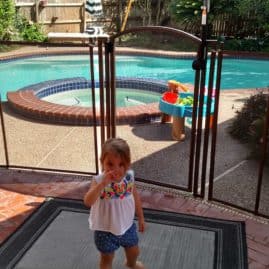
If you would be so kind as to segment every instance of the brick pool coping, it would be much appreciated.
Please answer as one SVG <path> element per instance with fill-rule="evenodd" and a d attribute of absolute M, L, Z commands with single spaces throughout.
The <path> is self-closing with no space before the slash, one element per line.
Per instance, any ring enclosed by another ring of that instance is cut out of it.
<path fill-rule="evenodd" d="M 66 78 L 68 79 L 63 79 L 48 81 L 28 86 L 16 92 L 7 92 L 8 105 L 15 111 L 20 114 L 27 117 L 38 120 L 53 123 L 57 123 L 77 125 L 94 125 L 93 109 L 90 107 L 85 107 L 62 105 L 49 102 L 41 99 L 49 95 L 70 90 L 77 90 L 91 88 L 91 83 L 84 78 Z M 152 103 L 148 104 L 138 105 L 127 107 L 117 107 L 116 112 L 116 120 L 117 124 L 129 124 L 150 122 L 160 117 L 161 114 L 158 103 Z M 162 93 L 166 90 L 166 85 L 164 82 L 153 80 L 145 80 L 130 78 L 118 78 L 116 81 L 116 87 L 126 88 L 130 88 Z M 97 106 L 96 108 L 96 117 L 97 123 L 100 123 L 100 112 Z M 95 82 L 95 88 L 99 87 L 99 82 Z"/>
<path fill-rule="evenodd" d="M 55 104 L 41 100 L 35 95 L 33 90 L 24 90 L 26 91 L 12 92 L 8 92 L 8 102 L 11 107 L 18 113 L 24 116 L 34 119 L 52 123 L 59 123 L 77 125 L 92 125 L 93 121 L 93 114 L 92 109 L 88 108 L 61 105 Z M 154 118 L 160 117 L 159 104 L 157 103 L 150 103 L 152 104 L 121 108 L 117 108 L 116 113 L 116 118 L 117 124 L 134 123 L 139 123 L 150 122 Z M 97 122 L 101 121 L 100 120 L 100 114 L 98 110 L 96 113 Z"/>
<path fill-rule="evenodd" d="M 93 112 L 91 108 L 61 105 L 48 102 L 40 99 L 40 97 L 35 93 L 39 90 L 35 87 L 43 86 L 39 84 L 31 85 L 15 92 L 8 92 L 7 96 L 9 106 L 18 113 L 24 116 L 37 120 L 53 123 L 57 123 L 77 125 L 92 125 L 93 121 Z M 159 103 L 151 103 L 151 104 L 126 107 L 118 107 L 116 110 L 116 120 L 117 124 L 145 123 L 160 117 L 161 113 L 159 109 Z M 23 53 L 19 53 L 3 55 L 0 58 L 0 62 L 5 61 L 11 61 L 20 58 L 34 57 L 55 55 L 78 54 L 88 54 L 88 50 L 84 49 L 84 50 L 79 49 L 67 50 L 61 48 L 61 50 L 51 50 L 43 49 L 43 51 L 31 51 Z M 117 54 L 141 55 L 184 58 L 193 58 L 196 53 L 189 53 L 162 51 L 153 51 L 124 48 L 117 48 Z M 231 57 L 241 57 L 269 59 L 268 54 L 264 55 L 245 53 L 232 52 L 224 56 Z M 96 111 L 97 122 L 100 122 L 100 115 L 99 111 Z M 44 83 L 51 83 L 50 81 Z"/>

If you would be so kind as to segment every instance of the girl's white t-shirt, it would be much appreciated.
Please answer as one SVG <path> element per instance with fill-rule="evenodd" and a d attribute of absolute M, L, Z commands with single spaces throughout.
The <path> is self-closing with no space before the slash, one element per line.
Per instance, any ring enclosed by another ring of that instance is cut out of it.
<path fill-rule="evenodd" d="M 91 230 L 94 230 L 110 232 L 115 235 L 122 235 L 130 228 L 133 223 L 135 212 L 135 204 L 133 195 L 134 179 L 134 173 L 132 170 L 128 170 L 124 178 L 118 183 L 112 183 L 106 186 L 99 196 L 96 201 L 92 206 L 90 211 L 89 222 L 89 226 Z M 98 184 L 102 180 L 102 174 L 93 178 Z"/>

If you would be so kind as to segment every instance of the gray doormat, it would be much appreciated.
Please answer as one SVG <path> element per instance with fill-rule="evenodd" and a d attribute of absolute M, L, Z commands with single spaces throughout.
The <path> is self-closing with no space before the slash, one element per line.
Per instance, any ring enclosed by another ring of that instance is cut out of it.
<path fill-rule="evenodd" d="M 145 264 L 147 269 L 242 269 L 248 268 L 246 239 L 244 222 L 230 221 L 154 210 L 146 209 L 144 211 L 147 224 L 147 228 L 144 234 L 139 234 L 141 254 L 140 259 Z M 99 254 L 94 245 L 92 232 L 88 228 L 88 219 L 89 209 L 85 208 L 82 201 L 50 198 L 39 207 L 0 247 L 0 268 L 33 269 L 98 269 Z M 114 269 L 123 269 L 124 252 L 121 248 L 116 254 L 113 265 Z"/>

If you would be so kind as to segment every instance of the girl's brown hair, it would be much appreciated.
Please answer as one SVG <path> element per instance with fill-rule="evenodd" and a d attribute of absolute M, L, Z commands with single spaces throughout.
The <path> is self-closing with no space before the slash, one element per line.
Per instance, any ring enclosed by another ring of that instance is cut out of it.
<path fill-rule="evenodd" d="M 107 140 L 106 140 L 102 147 L 102 151 L 100 159 L 102 165 L 107 154 L 112 152 L 113 153 L 118 154 L 124 162 L 128 165 L 130 164 L 131 160 L 130 148 L 126 141 L 120 138 L 111 138 Z"/>

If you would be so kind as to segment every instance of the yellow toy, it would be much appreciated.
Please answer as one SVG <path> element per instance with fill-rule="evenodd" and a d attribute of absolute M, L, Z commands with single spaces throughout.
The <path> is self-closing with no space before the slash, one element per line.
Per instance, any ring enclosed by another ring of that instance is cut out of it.
<path fill-rule="evenodd" d="M 175 80 L 169 80 L 168 83 L 168 89 L 172 92 L 178 93 L 180 89 L 181 90 L 185 92 L 188 92 L 189 90 L 186 86 L 179 82 Z"/>
<path fill-rule="evenodd" d="M 184 92 L 188 92 L 189 90 L 186 86 L 179 82 L 178 83 L 178 87 L 180 87 Z"/>
<path fill-rule="evenodd" d="M 169 80 L 168 83 L 168 90 L 175 93 L 178 93 L 178 85 L 177 81 L 173 80 Z"/>

